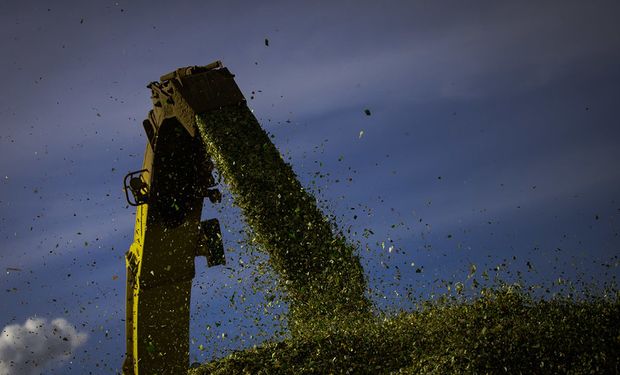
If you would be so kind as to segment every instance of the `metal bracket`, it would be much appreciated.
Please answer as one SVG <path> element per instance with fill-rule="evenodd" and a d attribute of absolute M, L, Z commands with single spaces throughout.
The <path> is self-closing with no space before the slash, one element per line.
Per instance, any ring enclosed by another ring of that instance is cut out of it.
<path fill-rule="evenodd" d="M 148 197 L 148 185 L 142 177 L 142 172 L 148 172 L 148 169 L 143 169 L 137 171 L 128 173 L 124 178 L 124 189 L 127 201 L 129 205 L 134 206 L 139 206 L 147 203 Z M 129 191 L 131 192 L 134 199 L 133 203 L 129 197 Z"/>
<path fill-rule="evenodd" d="M 190 66 L 176 69 L 176 70 L 169 73 L 165 74 L 160 77 L 160 81 L 162 82 L 174 79 L 176 79 L 181 83 L 181 78 L 187 76 L 212 70 L 219 69 L 223 67 L 223 65 L 221 61 L 218 60 L 216 61 L 204 66 Z"/>
<path fill-rule="evenodd" d="M 200 231 L 198 247 L 196 252 L 196 256 L 206 256 L 208 268 L 219 265 L 223 265 L 226 263 L 219 221 L 215 218 L 203 221 L 200 223 Z"/>

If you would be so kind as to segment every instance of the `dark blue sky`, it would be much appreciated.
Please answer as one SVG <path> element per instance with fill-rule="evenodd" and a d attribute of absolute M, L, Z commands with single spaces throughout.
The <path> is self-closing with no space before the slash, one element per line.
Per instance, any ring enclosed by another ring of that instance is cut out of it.
<path fill-rule="evenodd" d="M 490 2 L 399 1 L 283 2 L 0 1 L 0 69 L 4 83 L 0 98 L 0 327 L 25 323 L 29 317 L 64 318 L 89 338 L 76 341 L 71 359 L 49 365 L 49 374 L 110 374 L 119 369 L 124 351 L 124 254 L 132 239 L 134 210 L 126 206 L 121 186 L 123 174 L 140 168 L 145 141 L 141 124 L 151 105 L 147 83 L 180 66 L 207 64 L 219 58 L 234 74 L 257 117 L 307 187 L 314 190 L 353 241 L 358 241 L 375 303 L 382 308 L 412 307 L 407 291 L 427 296 L 431 289 L 446 291 L 439 280 L 465 281 L 472 263 L 481 271 L 509 261 L 507 278 L 520 270 L 528 283 L 549 283 L 560 278 L 604 284 L 618 277 L 620 214 L 620 125 L 617 117 L 620 106 L 620 5 L 614 1 Z M 237 241 L 240 220 L 228 201 L 220 214 L 211 209 L 205 216 L 220 216 L 225 224 L 230 269 L 209 269 L 199 260 L 193 306 L 192 355 L 201 360 L 258 342 L 273 330 L 260 305 L 262 293 L 242 303 L 240 295 L 251 294 L 253 266 Z M 253 317 L 260 317 L 266 326 L 257 328 Z M 0 340 L 0 357 L 8 351 Z M 365 227 L 375 233 L 365 238 Z"/>

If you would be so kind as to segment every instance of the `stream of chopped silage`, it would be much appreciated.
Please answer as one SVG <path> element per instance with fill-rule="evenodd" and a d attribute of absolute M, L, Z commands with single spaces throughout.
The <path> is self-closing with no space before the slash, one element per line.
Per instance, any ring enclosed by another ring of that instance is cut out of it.
<path fill-rule="evenodd" d="M 363 270 L 354 249 L 327 219 L 317 206 L 315 198 L 301 185 L 291 167 L 285 161 L 249 109 L 244 105 L 232 107 L 226 107 L 197 116 L 197 124 L 207 152 L 232 193 L 236 205 L 240 207 L 253 234 L 253 242 L 269 254 L 271 264 L 285 285 L 289 303 L 289 327 L 293 335 L 308 331 L 308 327 L 318 328 L 326 324 L 332 325 L 343 319 L 368 316 L 371 304 L 365 296 L 366 284 Z"/>

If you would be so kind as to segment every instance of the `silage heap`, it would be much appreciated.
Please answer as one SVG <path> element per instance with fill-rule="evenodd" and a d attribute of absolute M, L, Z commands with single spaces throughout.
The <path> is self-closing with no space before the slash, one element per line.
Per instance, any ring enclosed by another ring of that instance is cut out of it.
<path fill-rule="evenodd" d="M 338 234 L 317 206 L 315 198 L 302 187 L 291 167 L 284 160 L 265 132 L 246 106 L 224 108 L 197 116 L 197 124 L 207 152 L 232 192 L 235 202 L 241 209 L 253 233 L 253 242 L 269 254 L 271 264 L 285 285 L 289 303 L 289 327 L 294 335 L 344 320 L 368 316 L 370 304 L 365 295 L 366 284 L 361 264 L 352 247 L 342 235 Z"/>

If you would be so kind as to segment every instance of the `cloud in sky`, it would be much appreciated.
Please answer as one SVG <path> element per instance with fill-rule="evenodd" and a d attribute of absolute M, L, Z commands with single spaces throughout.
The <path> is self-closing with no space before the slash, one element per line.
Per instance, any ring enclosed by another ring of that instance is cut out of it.
<path fill-rule="evenodd" d="M 87 339 L 87 334 L 76 330 L 76 328 L 63 318 L 58 318 L 51 321 L 41 318 L 29 318 L 23 325 L 15 324 L 5 326 L 0 334 L 0 375 L 29 375 L 40 374 L 50 364 L 59 362 L 70 357 L 76 348 L 84 344 Z"/>

